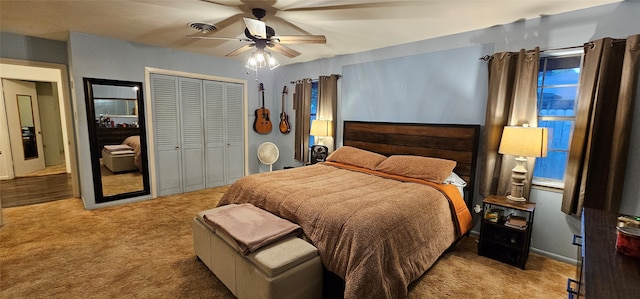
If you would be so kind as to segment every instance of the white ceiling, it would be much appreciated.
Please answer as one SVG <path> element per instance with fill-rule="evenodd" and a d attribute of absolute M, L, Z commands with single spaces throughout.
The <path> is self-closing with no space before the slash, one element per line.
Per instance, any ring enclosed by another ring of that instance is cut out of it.
<path fill-rule="evenodd" d="M 339 55 L 354 53 L 510 23 L 524 19 L 536 18 L 542 15 L 551 15 L 621 1 L 617 0 L 499 0 L 491 1 L 469 0 L 425 0 L 421 1 L 339 0 L 269 0 L 263 1 L 241 0 L 74 0 L 0 0 L 0 31 L 58 40 L 67 40 L 69 30 L 157 46 L 221 57 L 247 43 L 234 41 L 191 39 L 184 36 L 197 32 L 186 25 L 191 21 L 213 23 L 219 29 L 210 34 L 220 37 L 244 37 L 244 23 L 241 17 L 252 17 L 251 8 L 264 8 L 268 14 L 262 19 L 280 35 L 298 35 L 303 34 L 326 35 L 327 44 L 286 45 L 303 54 L 295 58 L 287 58 L 279 54 L 274 55 L 283 65 Z M 250 52 L 246 52 L 232 59 L 246 60 Z"/>

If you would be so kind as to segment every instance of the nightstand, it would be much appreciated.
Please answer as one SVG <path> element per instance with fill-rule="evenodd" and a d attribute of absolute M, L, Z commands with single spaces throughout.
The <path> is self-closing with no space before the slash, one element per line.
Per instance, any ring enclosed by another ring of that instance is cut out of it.
<path fill-rule="evenodd" d="M 524 269 L 528 258 L 535 208 L 535 203 L 516 203 L 508 200 L 503 196 L 490 195 L 483 200 L 483 209 L 479 242 L 478 249 L 478 254 L 484 256 Z M 506 218 L 511 214 L 523 217 L 526 221 L 526 227 L 522 228 L 523 229 L 506 226 Z M 502 210 L 502 214 L 499 219 L 491 220 L 486 217 L 487 212 L 491 211 Z"/>

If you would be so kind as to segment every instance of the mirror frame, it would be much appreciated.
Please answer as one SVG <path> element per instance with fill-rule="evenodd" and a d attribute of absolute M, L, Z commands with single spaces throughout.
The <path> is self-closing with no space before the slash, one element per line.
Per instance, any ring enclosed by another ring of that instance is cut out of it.
<path fill-rule="evenodd" d="M 90 147 L 95 200 L 96 203 L 103 203 L 123 199 L 150 194 L 149 172 L 148 163 L 147 146 L 146 127 L 142 86 L 141 82 L 115 80 L 106 79 L 88 78 L 83 78 L 87 116 Z M 101 151 L 96 149 L 98 148 L 97 127 L 95 119 L 95 109 L 94 102 L 93 85 L 108 85 L 122 87 L 137 87 L 138 123 L 140 131 L 140 144 L 142 168 L 143 190 L 129 192 L 104 196 L 102 182 L 100 164 L 100 159 Z"/>
<path fill-rule="evenodd" d="M 20 134 L 22 134 L 23 138 L 22 146 L 23 150 L 23 157 L 25 161 L 33 159 L 38 159 L 42 153 L 39 152 L 38 148 L 38 144 L 37 136 L 38 132 L 35 132 L 37 128 L 35 124 L 34 110 L 33 105 L 33 99 L 31 95 L 17 94 L 16 98 L 18 110 L 18 117 L 20 125 Z M 21 99 L 24 97 L 28 97 L 29 103 L 29 111 L 31 123 L 33 123 L 34 132 L 33 138 L 34 142 L 32 146 L 36 148 L 35 149 L 36 155 L 27 157 L 27 149 L 24 142 L 24 132 L 21 130 L 25 127 L 23 123 L 23 111 L 20 109 L 24 106 L 21 105 Z"/>

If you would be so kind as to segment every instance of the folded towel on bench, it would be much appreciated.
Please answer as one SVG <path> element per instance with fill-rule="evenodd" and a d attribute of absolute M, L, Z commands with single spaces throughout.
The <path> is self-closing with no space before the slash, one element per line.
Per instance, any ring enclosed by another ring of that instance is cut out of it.
<path fill-rule="evenodd" d="M 221 230 L 233 238 L 234 238 L 242 254 L 246 255 L 274 242 L 299 233 L 300 226 L 254 206 L 254 205 L 248 203 L 227 207 L 214 209 L 204 213 L 203 218 L 211 225 L 215 228 Z"/>
<path fill-rule="evenodd" d="M 108 152 L 129 151 L 133 151 L 134 149 L 128 145 L 122 144 L 119 145 L 104 145 L 104 150 Z"/>

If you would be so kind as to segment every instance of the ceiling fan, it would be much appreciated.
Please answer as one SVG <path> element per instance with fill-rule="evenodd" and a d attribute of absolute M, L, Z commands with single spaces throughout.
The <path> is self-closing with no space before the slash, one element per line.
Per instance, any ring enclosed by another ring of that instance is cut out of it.
<path fill-rule="evenodd" d="M 252 8 L 252 14 L 257 19 L 243 18 L 246 27 L 244 31 L 245 38 L 219 37 L 211 36 L 206 34 L 216 29 L 214 25 L 206 23 L 196 22 L 189 23 L 188 26 L 199 31 L 200 34 L 187 35 L 191 38 L 225 40 L 236 40 L 250 43 L 239 48 L 225 55 L 228 56 L 235 56 L 253 48 L 260 50 L 268 49 L 286 56 L 292 58 L 300 55 L 301 53 L 283 44 L 322 44 L 326 43 L 326 37 L 323 35 L 276 35 L 275 31 L 272 27 L 268 26 L 261 20 L 266 14 L 266 10 L 261 8 Z"/>

